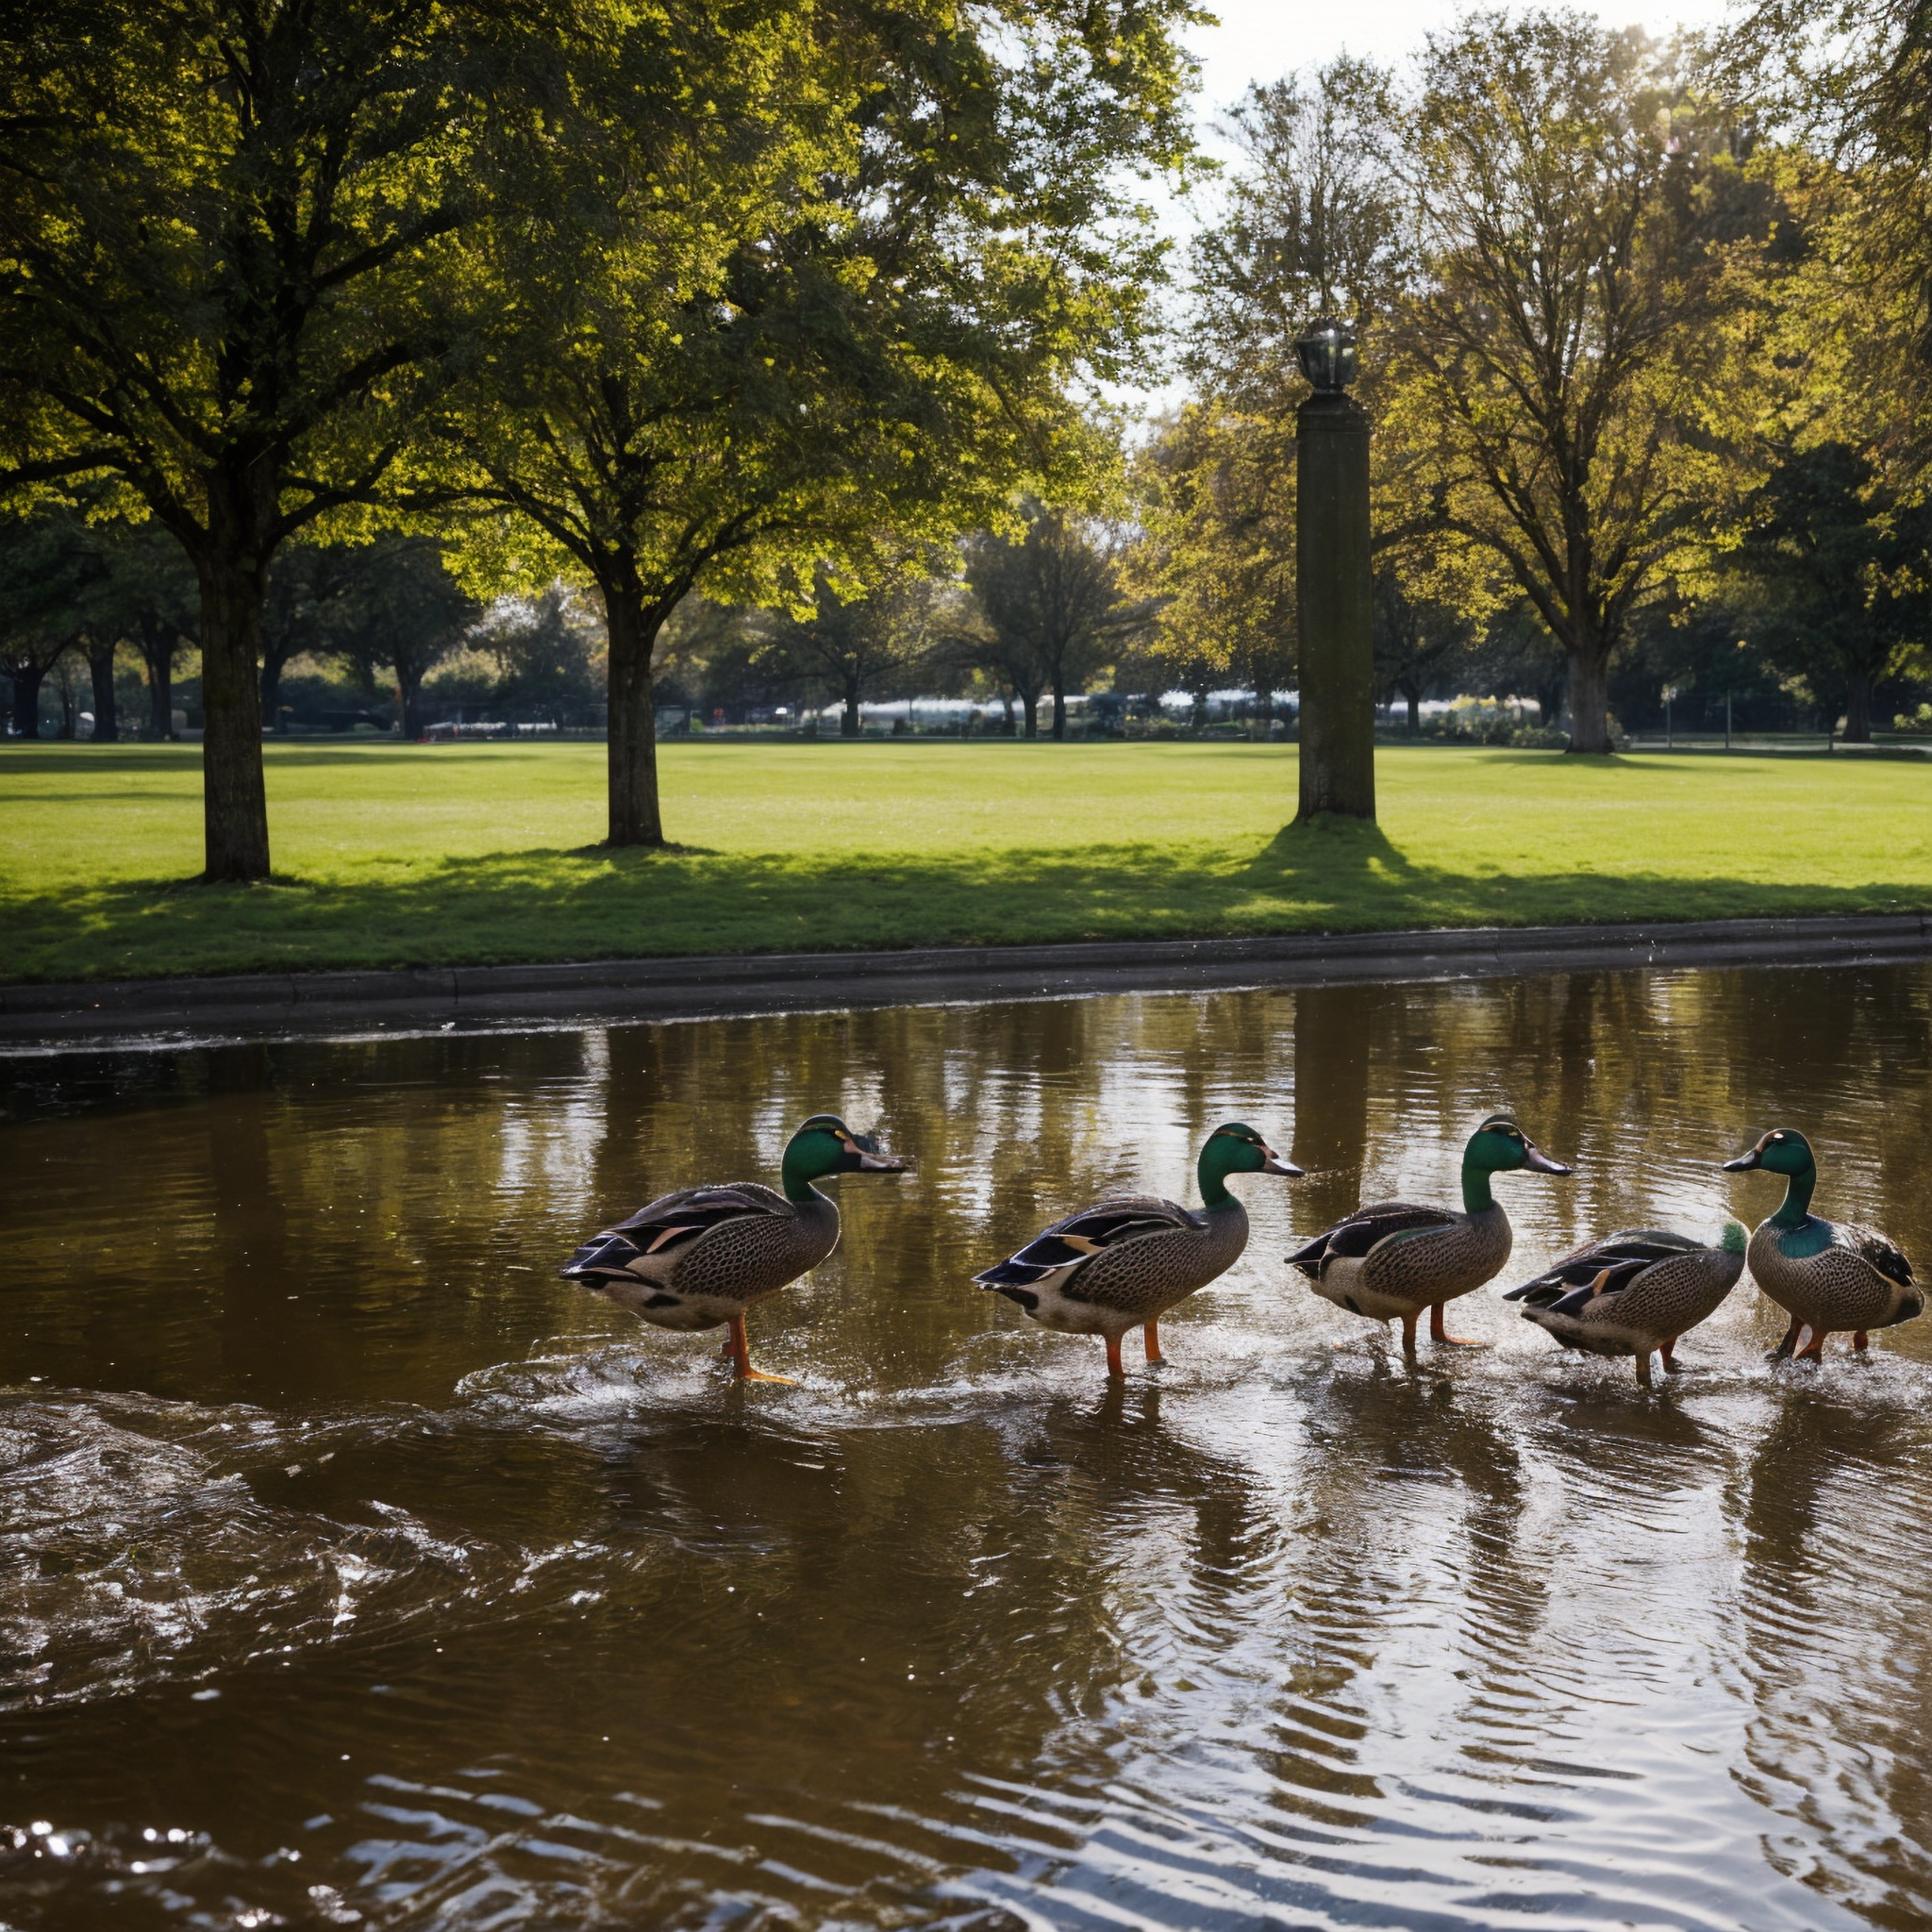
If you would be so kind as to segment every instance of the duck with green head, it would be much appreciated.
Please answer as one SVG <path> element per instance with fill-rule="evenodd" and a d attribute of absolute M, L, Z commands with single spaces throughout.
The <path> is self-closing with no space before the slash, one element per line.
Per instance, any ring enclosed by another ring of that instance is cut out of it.
<path fill-rule="evenodd" d="M 1722 1304 L 1743 1272 L 1746 1232 L 1736 1221 L 1726 1221 L 1716 1244 L 1659 1229 L 1623 1230 L 1576 1249 L 1541 1275 L 1506 1294 L 1505 1299 L 1523 1303 L 1523 1317 L 1547 1330 L 1564 1347 L 1600 1355 L 1635 1357 L 1638 1382 L 1651 1386 L 1650 1355 L 1659 1352 L 1666 1372 L 1674 1370 L 1674 1346 L 1684 1333 L 1707 1318 Z"/>
<path fill-rule="evenodd" d="M 1494 1115 L 1483 1122 L 1466 1143 L 1461 1167 L 1462 1210 L 1388 1201 L 1357 1210 L 1287 1258 L 1309 1279 L 1316 1293 L 1348 1310 L 1379 1321 L 1402 1320 L 1405 1350 L 1414 1352 L 1418 1318 L 1427 1308 L 1432 1340 L 1443 1344 L 1459 1341 L 1446 1333 L 1443 1311 L 1447 1301 L 1465 1295 L 1492 1278 L 1507 1261 L 1512 1246 L 1511 1225 L 1490 1187 L 1495 1174 L 1523 1170 L 1565 1176 L 1572 1169 L 1543 1155 L 1507 1115 Z"/>
<path fill-rule="evenodd" d="M 1910 1320 L 1924 1311 L 1925 1295 L 1914 1283 L 1911 1265 L 1897 1245 L 1878 1231 L 1858 1224 L 1836 1223 L 1809 1213 L 1818 1175 L 1812 1149 L 1803 1133 L 1781 1127 L 1767 1131 L 1747 1153 L 1723 1164 L 1727 1173 L 1764 1171 L 1784 1176 L 1788 1185 L 1782 1205 L 1752 1234 L 1747 1254 L 1751 1272 L 1759 1288 L 1790 1315 L 1790 1325 L 1772 1357 L 1821 1360 L 1824 1341 L 1831 1332 L 1851 1331 L 1855 1352 L 1867 1348 L 1869 1330 Z M 1810 1338 L 1798 1346 L 1807 1329 Z"/>
<path fill-rule="evenodd" d="M 1007 1296 L 1042 1325 L 1061 1332 L 1100 1335 L 1105 1341 L 1109 1376 L 1122 1377 L 1121 1338 L 1135 1325 L 1143 1328 L 1146 1360 L 1161 1362 L 1157 1322 L 1169 1308 L 1220 1276 L 1241 1257 L 1249 1236 L 1247 1211 L 1226 1185 L 1231 1176 L 1247 1174 L 1299 1174 L 1302 1171 L 1274 1153 L 1257 1131 L 1241 1123 L 1226 1123 L 1207 1137 L 1196 1165 L 1203 1208 L 1199 1212 L 1154 1196 L 1113 1196 L 1058 1221 L 1008 1258 L 974 1277 L 981 1287 Z"/>
<path fill-rule="evenodd" d="M 726 1326 L 725 1353 L 741 1380 L 787 1381 L 751 1367 L 744 1324 L 746 1307 L 794 1282 L 830 1256 L 839 1241 L 840 1208 L 814 1183 L 844 1173 L 903 1173 L 906 1162 L 882 1151 L 874 1137 L 856 1134 L 836 1115 L 808 1118 L 791 1137 L 781 1160 L 781 1191 L 752 1181 L 683 1189 L 653 1202 L 580 1247 L 560 1271 L 657 1326 L 686 1331 Z"/>

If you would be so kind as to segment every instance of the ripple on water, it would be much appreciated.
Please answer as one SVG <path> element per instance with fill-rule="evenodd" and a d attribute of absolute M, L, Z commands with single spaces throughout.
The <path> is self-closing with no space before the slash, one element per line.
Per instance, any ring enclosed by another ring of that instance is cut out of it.
<path fill-rule="evenodd" d="M 1714 1172 L 1741 1118 L 1822 1118 L 1851 1152 L 1834 1173 L 1849 1210 L 1932 1253 L 1922 1175 L 1932 974 L 1636 977 L 872 1014 L 198 1057 L 61 1095 L 32 1119 L 38 1190 L 0 1200 L 23 1281 L 0 1403 L 0 1918 L 32 1932 L 242 1926 L 1091 1927 L 1904 1927 L 1932 1921 L 1922 1715 L 1927 1670 L 1928 1374 L 1917 1328 L 1884 1337 L 1872 1361 L 1768 1367 L 1776 1320 L 1743 1291 L 1683 1346 L 1684 1373 L 1645 1395 L 1625 1364 L 1566 1356 L 1492 1296 L 1463 1305 L 1488 1350 L 1405 1361 L 1379 1333 L 1318 1301 L 1278 1261 L 1308 1217 L 1381 1191 L 1444 1193 L 1467 1116 L 1507 1102 L 1583 1169 L 1575 1185 L 1511 1184 L 1524 1272 L 1598 1225 L 1707 1222 L 1758 1195 Z M 931 1182 L 846 1194 L 845 1243 L 810 1289 L 759 1312 L 756 1345 L 796 1387 L 729 1389 L 705 1338 L 650 1337 L 545 1272 L 577 1230 L 675 1177 L 769 1171 L 789 1119 L 831 1103 L 881 1122 Z M 1321 1149 L 1312 1181 L 1254 1193 L 1255 1241 L 1238 1271 L 1165 1327 L 1171 1367 L 1105 1389 L 1093 1343 L 1041 1335 L 964 1278 L 1073 1202 L 1114 1182 L 1178 1191 L 1194 1134 L 1227 1111 Z M 116 1255 L 111 1283 L 73 1270 L 73 1228 Z M 1361 1108 L 1296 1102 L 1298 1073 Z M 139 1170 L 142 1197 L 125 1202 L 103 1175 Z"/>

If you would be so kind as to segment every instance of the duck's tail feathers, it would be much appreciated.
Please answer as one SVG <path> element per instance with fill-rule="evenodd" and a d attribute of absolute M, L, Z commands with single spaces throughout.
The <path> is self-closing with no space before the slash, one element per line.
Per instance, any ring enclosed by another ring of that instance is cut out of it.
<path fill-rule="evenodd" d="M 1320 1280 L 1323 1264 L 1327 1253 L 1331 1231 L 1325 1231 L 1286 1257 L 1289 1265 L 1295 1267 L 1311 1280 Z"/>
<path fill-rule="evenodd" d="M 558 1272 L 565 1278 L 594 1284 L 605 1280 L 621 1279 L 631 1281 L 653 1278 L 656 1272 L 649 1264 L 651 1259 L 623 1234 L 607 1233 L 597 1236 L 575 1251 Z"/>
<path fill-rule="evenodd" d="M 974 1281 L 984 1289 L 1001 1291 L 1013 1287 L 1026 1287 L 1039 1283 L 1056 1271 L 1051 1265 L 1032 1263 L 1014 1257 L 1004 1260 L 974 1276 Z"/>

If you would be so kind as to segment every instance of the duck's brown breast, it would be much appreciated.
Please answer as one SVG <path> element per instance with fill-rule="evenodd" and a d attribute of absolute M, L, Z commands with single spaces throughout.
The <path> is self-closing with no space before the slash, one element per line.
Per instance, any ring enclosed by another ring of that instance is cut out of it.
<path fill-rule="evenodd" d="M 1792 1254 L 1789 1247 L 1817 1240 L 1812 1224 L 1796 1230 L 1781 1228 L 1768 1220 L 1753 1233 L 1747 1257 L 1754 1280 L 1766 1295 L 1790 1314 L 1824 1332 L 1838 1332 L 1887 1325 L 1895 1319 L 1901 1291 L 1854 1251 L 1829 1239 L 1812 1252 Z"/>

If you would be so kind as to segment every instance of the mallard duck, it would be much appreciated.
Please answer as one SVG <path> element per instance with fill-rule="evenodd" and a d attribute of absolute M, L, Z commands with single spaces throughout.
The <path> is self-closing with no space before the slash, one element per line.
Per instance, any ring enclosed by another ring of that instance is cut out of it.
<path fill-rule="evenodd" d="M 1666 1372 L 1673 1370 L 1675 1341 L 1716 1310 L 1741 1276 L 1747 1239 L 1742 1225 L 1727 1220 L 1716 1245 L 1656 1228 L 1622 1231 L 1578 1248 L 1534 1279 L 1507 1292 L 1504 1299 L 1524 1303 L 1523 1317 L 1548 1330 L 1562 1346 L 1603 1355 L 1635 1355 L 1638 1382 L 1651 1386 L 1651 1352 L 1660 1351 Z"/>
<path fill-rule="evenodd" d="M 1493 1174 L 1524 1169 L 1564 1176 L 1573 1170 L 1540 1152 L 1508 1116 L 1495 1115 L 1483 1122 L 1466 1144 L 1462 1164 L 1462 1212 L 1393 1201 L 1360 1208 L 1287 1258 L 1309 1278 L 1316 1293 L 1351 1311 L 1378 1321 L 1402 1320 L 1405 1350 L 1414 1352 L 1418 1316 L 1427 1307 L 1431 1316 L 1431 1338 L 1441 1344 L 1459 1341 L 1446 1333 L 1442 1309 L 1447 1301 L 1471 1292 L 1495 1275 L 1507 1262 L 1513 1243 L 1509 1222 L 1490 1191 Z"/>
<path fill-rule="evenodd" d="M 1773 1359 L 1789 1358 L 1807 1327 L 1811 1336 L 1796 1358 L 1821 1360 L 1824 1341 L 1831 1332 L 1852 1331 L 1856 1352 L 1867 1348 L 1869 1330 L 1910 1320 L 1924 1310 L 1924 1292 L 1914 1285 L 1911 1266 L 1899 1247 L 1880 1232 L 1857 1224 L 1835 1223 L 1808 1213 L 1817 1177 L 1815 1158 L 1804 1134 L 1779 1127 L 1764 1134 L 1750 1151 L 1724 1164 L 1724 1172 L 1768 1171 L 1787 1177 L 1787 1195 L 1777 1211 L 1758 1225 L 1749 1241 L 1748 1261 L 1757 1285 L 1791 1318 Z"/>
<path fill-rule="evenodd" d="M 797 1127 L 782 1154 L 781 1193 L 757 1182 L 740 1182 L 682 1190 L 656 1200 L 578 1249 L 560 1271 L 658 1326 L 687 1331 L 726 1325 L 724 1351 L 740 1380 L 784 1382 L 791 1378 L 760 1373 L 751 1366 L 744 1324 L 745 1308 L 801 1277 L 832 1254 L 840 1237 L 840 1210 L 813 1183 L 832 1175 L 856 1172 L 903 1173 L 906 1162 L 882 1151 L 873 1137 L 857 1135 L 836 1115 L 815 1115 Z"/>
<path fill-rule="evenodd" d="M 1142 1326 L 1147 1362 L 1161 1363 L 1157 1323 L 1164 1312 L 1225 1272 L 1241 1256 L 1248 1238 L 1247 1211 L 1225 1185 L 1231 1174 L 1249 1173 L 1297 1175 L 1304 1171 L 1278 1157 L 1253 1127 L 1229 1122 L 1209 1134 L 1197 1159 L 1197 1178 L 1204 1209 L 1198 1212 L 1154 1196 L 1115 1196 L 1057 1222 L 1008 1258 L 973 1277 L 981 1287 L 1011 1298 L 1033 1319 L 1055 1331 L 1103 1336 L 1110 1377 L 1122 1377 L 1121 1339 L 1132 1326 Z"/>

